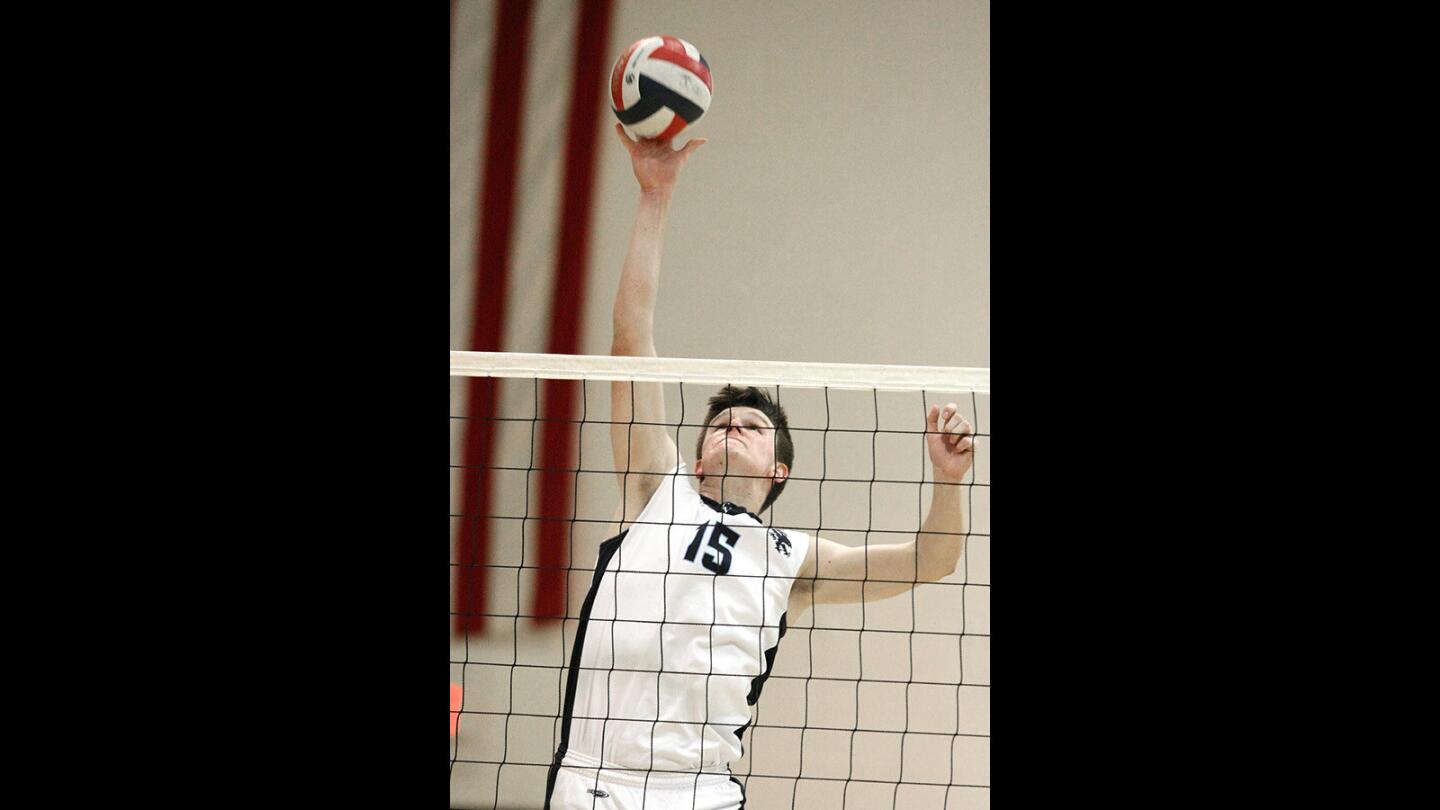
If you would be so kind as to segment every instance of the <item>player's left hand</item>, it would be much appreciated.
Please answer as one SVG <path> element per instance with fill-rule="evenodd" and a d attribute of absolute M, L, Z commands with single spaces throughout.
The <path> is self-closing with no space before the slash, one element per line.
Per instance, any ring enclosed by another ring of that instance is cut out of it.
<path fill-rule="evenodd" d="M 959 483 L 972 466 L 974 454 L 973 426 L 959 413 L 956 403 L 948 403 L 942 408 L 933 404 L 929 410 L 926 438 L 929 453 L 937 482 Z"/>

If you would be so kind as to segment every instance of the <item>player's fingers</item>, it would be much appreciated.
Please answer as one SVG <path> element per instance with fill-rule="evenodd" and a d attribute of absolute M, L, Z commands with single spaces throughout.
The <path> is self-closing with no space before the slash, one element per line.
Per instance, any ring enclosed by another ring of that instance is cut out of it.
<path fill-rule="evenodd" d="M 623 125 L 617 122 L 614 126 L 614 129 L 617 135 L 628 151 L 633 143 L 629 137 L 625 132 Z"/>
<path fill-rule="evenodd" d="M 970 437 L 973 429 L 969 422 L 963 417 L 956 415 L 947 426 L 947 440 L 950 440 L 950 448 L 957 452 L 965 452 L 972 440 Z"/>
<path fill-rule="evenodd" d="M 933 433 L 937 433 L 941 431 L 938 423 L 938 419 L 940 412 L 940 408 L 936 405 L 932 405 L 929 410 L 927 418 L 928 432 Z"/>
<path fill-rule="evenodd" d="M 687 158 L 701 146 L 708 142 L 706 138 L 694 138 L 688 142 L 682 150 L 682 154 Z"/>

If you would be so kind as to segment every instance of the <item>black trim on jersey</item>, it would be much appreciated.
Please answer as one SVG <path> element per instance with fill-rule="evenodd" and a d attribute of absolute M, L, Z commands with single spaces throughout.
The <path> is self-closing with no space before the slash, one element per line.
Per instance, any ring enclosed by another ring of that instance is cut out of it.
<path fill-rule="evenodd" d="M 779 623 L 779 633 L 775 645 L 764 652 L 765 664 L 762 673 L 752 680 L 751 688 L 747 698 L 747 704 L 752 707 L 757 703 L 764 685 L 773 669 L 773 662 L 777 652 L 780 641 L 785 635 L 787 628 L 786 620 L 788 613 L 781 615 Z M 743 740 L 743 733 L 750 725 L 752 721 L 748 721 L 734 732 L 738 740 Z"/>
<path fill-rule="evenodd" d="M 764 523 L 759 516 L 747 510 L 743 507 L 728 501 L 721 503 L 707 497 L 702 494 L 700 497 L 703 503 L 714 511 L 721 512 L 731 515 L 745 514 L 753 518 L 759 523 Z"/>
<path fill-rule="evenodd" d="M 744 784 L 742 783 L 731 774 L 730 780 L 738 785 L 740 788 L 742 796 L 742 800 L 739 806 L 739 810 L 744 810 L 746 800 Z"/>
<path fill-rule="evenodd" d="M 589 617 L 606 568 L 610 559 L 618 549 L 629 530 L 603 542 L 599 547 L 592 585 L 582 605 L 568 673 L 563 711 L 560 741 L 548 773 L 545 806 L 545 810 L 549 809 L 558 769 L 567 751 L 581 660 Z"/>
<path fill-rule="evenodd" d="M 735 730 L 734 733 L 737 736 L 737 740 L 743 742 L 743 734 L 750 726 L 753 720 L 753 717 L 752 720 L 748 720 L 745 724 Z M 743 744 L 742 746 L 742 757 L 743 755 Z"/>

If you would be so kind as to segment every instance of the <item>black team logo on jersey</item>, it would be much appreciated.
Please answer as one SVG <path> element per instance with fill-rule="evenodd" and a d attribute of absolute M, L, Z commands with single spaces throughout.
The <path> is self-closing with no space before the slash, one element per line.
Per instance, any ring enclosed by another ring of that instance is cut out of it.
<path fill-rule="evenodd" d="M 771 536 L 775 539 L 775 549 L 788 557 L 790 556 L 791 543 L 782 531 L 772 528 L 769 531 Z"/>

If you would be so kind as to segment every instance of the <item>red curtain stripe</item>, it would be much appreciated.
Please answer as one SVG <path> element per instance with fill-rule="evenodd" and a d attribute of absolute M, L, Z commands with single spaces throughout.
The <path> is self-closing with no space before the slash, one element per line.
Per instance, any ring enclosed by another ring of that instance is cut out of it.
<path fill-rule="evenodd" d="M 597 165 L 597 148 L 605 95 L 611 0 L 587 0 L 580 8 L 570 100 L 561 227 L 559 233 L 548 352 L 556 354 L 578 354 L 589 268 L 588 254 L 593 192 Z M 539 624 L 565 616 L 566 575 L 576 474 L 569 472 L 577 460 L 578 432 L 571 420 L 578 417 L 576 404 L 582 389 L 578 381 L 552 380 L 545 381 L 545 418 L 542 449 L 541 502 L 538 541 L 538 581 L 533 598 L 533 614 Z"/>
<path fill-rule="evenodd" d="M 521 133 L 521 105 L 527 73 L 527 54 L 533 7 L 531 0 L 501 0 L 496 8 L 495 44 L 490 79 L 482 199 L 478 212 L 478 234 L 475 265 L 476 280 L 470 349 L 476 351 L 501 351 L 519 148 Z M 462 633 L 482 632 L 485 625 L 487 568 L 490 525 L 491 477 L 495 441 L 493 420 L 499 388 L 497 379 L 469 378 L 469 415 L 464 442 L 459 550 L 456 631 Z"/>

